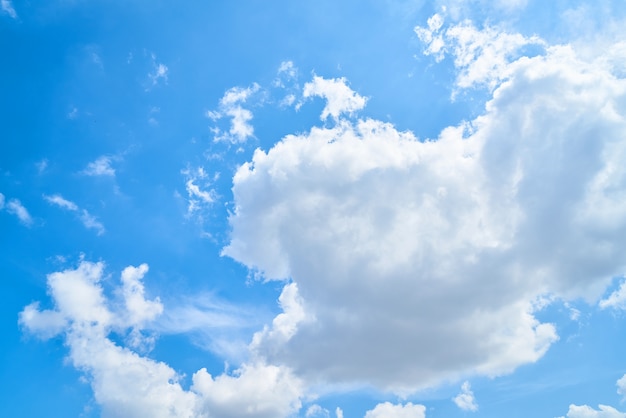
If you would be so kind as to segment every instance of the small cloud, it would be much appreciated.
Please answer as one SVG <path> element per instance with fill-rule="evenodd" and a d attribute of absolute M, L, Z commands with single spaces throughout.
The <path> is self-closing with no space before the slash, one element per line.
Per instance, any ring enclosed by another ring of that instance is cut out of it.
<path fill-rule="evenodd" d="M 351 114 L 363 108 L 366 104 L 367 98 L 359 95 L 348 86 L 345 78 L 326 79 L 319 76 L 314 76 L 312 81 L 305 84 L 303 94 L 304 99 L 315 96 L 324 98 L 328 101 L 321 114 L 321 119 L 326 120 L 330 115 L 336 122 L 341 114 Z"/>
<path fill-rule="evenodd" d="M 48 166 L 48 160 L 46 159 L 42 159 L 42 160 L 38 162 L 35 164 L 38 172 L 40 175 L 44 173 L 46 170 Z"/>
<path fill-rule="evenodd" d="M 609 295 L 607 298 L 601 300 L 598 304 L 601 309 L 611 308 L 618 309 L 626 310 L 626 279 L 620 285 L 620 287 Z"/>
<path fill-rule="evenodd" d="M 329 418 L 330 416 L 329 411 L 317 404 L 313 404 L 308 408 L 307 409 L 305 413 L 305 418 Z"/>
<path fill-rule="evenodd" d="M 87 167 L 81 173 L 90 176 L 115 176 L 115 170 L 111 167 L 111 163 L 112 159 L 107 156 L 102 156 L 92 162 L 88 163 Z"/>
<path fill-rule="evenodd" d="M 0 6 L 3 12 L 7 14 L 14 19 L 18 18 L 17 14 L 14 8 L 13 8 L 11 0 L 0 0 Z"/>
<path fill-rule="evenodd" d="M 456 405 L 461 409 L 465 411 L 470 411 L 474 412 L 478 410 L 478 406 L 477 404 L 469 382 L 465 381 L 461 387 L 461 391 L 453 400 Z"/>
<path fill-rule="evenodd" d="M 18 218 L 24 225 L 29 226 L 33 225 L 33 220 L 27 209 L 21 204 L 20 200 L 16 199 L 10 199 L 6 205 L 6 210 L 10 213 L 18 217 Z M 4 201 L 4 195 L 0 200 Z"/>
<path fill-rule="evenodd" d="M 78 110 L 76 107 L 72 107 L 72 108 L 67 114 L 67 118 L 73 120 L 77 118 L 78 114 Z"/>
<path fill-rule="evenodd" d="M 188 205 L 187 216 L 190 217 L 196 215 L 205 207 L 212 204 L 217 198 L 215 190 L 210 188 L 212 181 L 215 181 L 220 175 L 216 173 L 211 179 L 202 167 L 200 167 L 192 170 L 188 168 L 180 172 L 186 177 L 186 189 L 188 196 Z M 199 215 L 200 220 L 203 218 Z"/>
<path fill-rule="evenodd" d="M 256 83 L 247 88 L 236 87 L 228 89 L 220 101 L 218 111 L 213 110 L 206 113 L 207 117 L 215 122 L 224 117 L 231 117 L 231 122 L 229 131 L 223 133 L 218 127 L 212 131 L 216 133 L 215 140 L 220 141 L 224 140 L 233 143 L 242 143 L 254 136 L 254 130 L 250 122 L 253 118 L 252 112 L 242 106 L 249 98 L 260 90 L 260 86 Z"/>
<path fill-rule="evenodd" d="M 5 198 L 3 194 L 1 192 L 0 194 L 0 210 L 4 208 Z"/>
<path fill-rule="evenodd" d="M 145 90 L 148 90 L 161 82 L 167 85 L 168 77 L 168 68 L 165 64 L 156 62 L 156 56 L 152 53 L 153 71 L 148 74 L 148 77 L 152 84 Z"/>
<path fill-rule="evenodd" d="M 391 404 L 389 401 L 384 403 L 380 403 L 372 410 L 367 411 L 364 418 L 425 418 L 425 409 L 424 405 L 414 404 L 410 402 L 404 405 L 398 404 Z"/>
<path fill-rule="evenodd" d="M 105 229 L 102 223 L 97 220 L 97 218 L 90 214 L 87 210 L 79 208 L 75 203 L 62 197 L 61 195 L 58 194 L 50 196 L 46 195 L 42 197 L 51 204 L 63 209 L 66 210 L 77 213 L 80 220 L 87 229 L 92 229 L 96 230 L 97 235 L 101 235 L 105 233 Z"/>
<path fill-rule="evenodd" d="M 54 195 L 50 196 L 44 195 L 44 199 L 50 203 L 64 209 L 72 211 L 78 211 L 78 206 L 73 202 L 65 199 L 59 195 Z"/>

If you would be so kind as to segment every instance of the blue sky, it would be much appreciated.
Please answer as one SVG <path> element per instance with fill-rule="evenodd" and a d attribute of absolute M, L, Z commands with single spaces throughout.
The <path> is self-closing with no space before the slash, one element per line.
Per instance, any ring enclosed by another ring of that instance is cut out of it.
<path fill-rule="evenodd" d="M 194 2 L 184 5 L 160 1 L 0 1 L 0 273 L 0 373 L 0 416 L 81 417 L 356 417 L 363 418 L 511 417 L 626 418 L 626 364 L 623 353 L 626 331 L 626 164 L 626 9 L 620 0 L 547 2 L 524 0 Z"/>

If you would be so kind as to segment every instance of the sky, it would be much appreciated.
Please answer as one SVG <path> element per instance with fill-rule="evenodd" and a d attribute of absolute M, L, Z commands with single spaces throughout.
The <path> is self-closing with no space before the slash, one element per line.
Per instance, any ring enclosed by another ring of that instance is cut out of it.
<path fill-rule="evenodd" d="M 626 418 L 626 18 L 624 1 L 456 0 L 348 0 L 168 2 L 157 0 L 0 0 L 0 416 L 207 418 L 438 418 L 471 417 Z"/>

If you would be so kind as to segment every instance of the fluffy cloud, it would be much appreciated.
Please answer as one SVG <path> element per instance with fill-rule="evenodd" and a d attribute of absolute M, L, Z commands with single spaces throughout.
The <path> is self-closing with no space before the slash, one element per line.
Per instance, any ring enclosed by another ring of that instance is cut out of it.
<path fill-rule="evenodd" d="M 460 393 L 455 397 L 453 399 L 454 402 L 460 409 L 468 411 L 478 411 L 478 406 L 477 404 L 469 382 L 465 381 L 462 385 Z"/>
<path fill-rule="evenodd" d="M 286 416 L 300 409 L 302 382 L 287 369 L 258 362 L 243 365 L 231 374 L 223 374 L 214 378 L 204 368 L 193 374 L 191 390 L 184 390 L 180 383 L 182 376 L 166 364 L 140 355 L 132 348 L 138 346 L 137 339 L 146 339 L 144 329 L 156 320 L 164 309 L 159 299 L 147 300 L 142 280 L 149 267 L 144 264 L 137 267 L 130 266 L 122 271 L 121 285 L 115 292 L 117 299 L 107 297 L 100 283 L 104 272 L 104 264 L 82 261 L 77 268 L 54 273 L 48 275 L 48 287 L 55 309 L 41 310 L 37 302 L 29 305 L 20 313 L 19 323 L 33 334 L 45 339 L 61 333 L 69 349 L 69 361 L 89 378 L 96 400 L 102 407 L 104 417 L 150 417 L 177 418 L 240 417 L 271 418 Z M 109 337 L 113 332 L 126 338 L 127 346 L 118 345 Z"/>
<path fill-rule="evenodd" d="M 105 233 L 104 225 L 99 221 L 85 209 L 80 209 L 75 203 L 64 198 L 60 195 L 56 194 L 51 196 L 45 195 L 43 196 L 45 200 L 54 205 L 66 210 L 77 213 L 79 219 L 87 229 L 94 229 L 99 236 Z"/>
<path fill-rule="evenodd" d="M 626 418 L 626 413 L 623 413 L 609 406 L 599 405 L 599 410 L 596 410 L 586 405 L 580 406 L 574 405 L 570 405 L 569 410 L 567 414 L 567 418 Z"/>
<path fill-rule="evenodd" d="M 463 88 L 485 85 L 492 89 L 509 77 L 514 67 L 509 65 L 513 58 L 520 58 L 522 48 L 532 46 L 544 47 L 546 42 L 535 36 L 531 37 L 525 37 L 517 33 L 509 34 L 488 26 L 480 31 L 469 22 L 451 26 L 442 31 L 444 19 L 441 15 L 436 14 L 427 20 L 427 27 L 416 27 L 415 32 L 425 45 L 424 55 L 434 55 L 438 61 L 442 60 L 447 52 L 454 56 L 454 64 L 458 71 L 456 83 L 458 87 Z"/>
<path fill-rule="evenodd" d="M 89 163 L 82 173 L 89 176 L 115 176 L 115 169 L 111 167 L 112 158 L 105 156 L 101 156 L 94 161 Z"/>
<path fill-rule="evenodd" d="M 346 99 L 360 97 L 350 90 L 334 96 L 319 86 L 337 86 L 339 81 L 317 78 L 304 89 L 329 99 L 321 118 L 334 117 L 335 125 L 285 137 L 267 152 L 260 150 L 235 174 L 233 190 L 236 207 L 231 217 L 232 235 L 223 253 L 259 272 L 266 280 L 294 280 L 298 309 L 285 308 L 280 322 L 256 337 L 255 348 L 272 362 L 289 366 L 308 379 L 337 382 L 368 382 L 381 388 L 408 391 L 473 374 L 498 375 L 539 359 L 557 338 L 554 325 L 536 320 L 537 298 L 547 294 L 566 300 L 581 297 L 596 301 L 611 278 L 625 273 L 626 262 L 620 249 L 626 245 L 626 119 L 626 82 L 599 60 L 583 61 L 570 46 L 545 46 L 541 40 L 500 33 L 490 28 L 480 31 L 466 23 L 443 30 L 442 48 L 454 55 L 460 71 L 458 87 L 486 86 L 494 93 L 483 114 L 470 122 L 444 129 L 435 141 L 420 141 L 409 132 L 398 132 L 392 125 L 369 119 L 350 122 L 339 117 L 363 106 L 364 102 Z M 522 45 L 542 45 L 540 55 L 520 56 Z M 432 20 L 433 31 L 443 25 Z"/>
<path fill-rule="evenodd" d="M 303 93 L 303 98 L 308 98 L 317 96 L 326 99 L 326 104 L 321 115 L 321 119 L 326 120 L 330 115 L 334 120 L 338 120 L 339 116 L 343 114 L 352 114 L 365 106 L 367 99 L 355 92 L 348 86 L 345 78 L 332 79 L 328 79 L 318 76 L 314 76 L 312 81 L 305 83 Z"/>
<path fill-rule="evenodd" d="M 220 100 L 218 111 L 208 111 L 206 115 L 214 121 L 216 121 L 224 117 L 230 117 L 231 123 L 228 132 L 223 132 L 218 128 L 213 129 L 216 141 L 227 141 L 233 143 L 242 143 L 254 136 L 254 131 L 253 127 L 250 123 L 253 117 L 252 112 L 242 106 L 248 101 L 250 97 L 259 91 L 260 86 L 256 83 L 247 88 L 234 87 L 228 90 Z"/>
<path fill-rule="evenodd" d="M 426 418 L 424 405 L 415 405 L 410 402 L 404 405 L 399 404 L 395 405 L 387 402 L 376 405 L 374 409 L 366 412 L 365 418 Z"/>

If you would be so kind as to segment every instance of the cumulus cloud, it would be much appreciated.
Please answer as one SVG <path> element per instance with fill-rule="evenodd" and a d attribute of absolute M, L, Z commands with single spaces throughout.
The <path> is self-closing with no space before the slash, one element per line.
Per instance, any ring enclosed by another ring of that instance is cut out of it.
<path fill-rule="evenodd" d="M 214 121 L 216 121 L 224 117 L 230 118 L 231 122 L 228 132 L 223 132 L 218 128 L 214 128 L 215 136 L 215 141 L 227 141 L 233 143 L 242 143 L 254 136 L 254 129 L 250 122 L 253 118 L 252 112 L 242 106 L 256 93 L 260 90 L 260 86 L 256 82 L 248 88 L 235 87 L 228 90 L 220 100 L 218 110 L 207 112 L 207 116 Z"/>
<path fill-rule="evenodd" d="M 454 57 L 454 64 L 458 71 L 456 83 L 459 88 L 468 88 L 478 86 L 486 86 L 492 90 L 510 76 L 514 68 L 508 64 L 523 55 L 522 49 L 529 46 L 544 47 L 546 43 L 536 36 L 526 37 L 518 33 L 510 34 L 488 26 L 481 30 L 469 22 L 453 25 L 443 29 L 444 18 L 440 14 L 436 14 L 427 20 L 427 27 L 415 27 L 415 32 L 425 46 L 424 55 L 434 55 L 437 61 L 441 61 L 447 53 Z"/>
<path fill-rule="evenodd" d="M 33 224 L 33 220 L 30 214 L 26 208 L 22 204 L 20 200 L 14 198 L 5 203 L 5 199 L 4 195 L 0 194 L 0 210 L 4 207 L 7 212 L 16 216 L 20 221 L 20 222 L 26 226 L 30 226 Z"/>
<path fill-rule="evenodd" d="M 101 235 L 105 233 L 104 225 L 86 210 L 78 207 L 75 203 L 64 198 L 58 194 L 53 195 L 43 195 L 44 199 L 51 204 L 66 210 L 76 213 L 79 219 L 87 229 L 92 229 L 96 230 L 97 235 Z"/>
<path fill-rule="evenodd" d="M 604 405 L 599 405 L 599 410 L 596 410 L 586 405 L 578 406 L 573 404 L 569 406 L 569 410 L 566 416 L 568 418 L 626 418 L 626 414 L 619 411 L 612 407 Z"/>
<path fill-rule="evenodd" d="M 334 120 L 338 120 L 339 116 L 343 114 L 352 114 L 365 106 L 367 99 L 354 91 L 348 86 L 345 78 L 328 79 L 318 76 L 314 76 L 312 81 L 308 82 L 304 85 L 303 96 L 304 99 L 317 96 L 326 99 L 326 104 L 321 115 L 321 119 L 326 120 L 330 115 Z"/>
<path fill-rule="evenodd" d="M 100 156 L 95 161 L 88 163 L 87 167 L 81 173 L 90 176 L 115 176 L 115 169 L 110 166 L 112 161 L 111 157 L 105 156 Z"/>
<path fill-rule="evenodd" d="M 626 265 L 621 249 L 626 245 L 626 97 L 626 82 L 599 60 L 584 61 L 570 45 L 548 46 L 541 40 L 498 32 L 489 26 L 481 32 L 467 23 L 443 31 L 444 47 L 459 59 L 459 86 L 487 85 L 493 92 L 483 114 L 471 121 L 444 129 L 436 140 L 421 141 L 387 123 L 371 119 L 347 120 L 340 116 L 363 106 L 365 102 L 342 99 L 360 97 L 341 81 L 313 81 L 308 91 L 327 98 L 323 119 L 331 116 L 335 123 L 328 127 L 314 127 L 307 133 L 286 136 L 267 151 L 258 150 L 233 178 L 235 210 L 230 218 L 231 240 L 222 252 L 249 267 L 266 280 L 290 280 L 291 304 L 286 303 L 280 320 L 255 337 L 255 348 L 273 363 L 286 365 L 312 381 L 369 383 L 385 389 L 409 391 L 474 374 L 493 376 L 511 372 L 518 366 L 537 361 L 558 338 L 554 325 L 537 320 L 538 300 L 548 293 L 554 301 L 583 297 L 596 302 L 612 277 L 623 275 Z M 520 47 L 530 44 L 543 46 L 542 54 L 523 56 Z M 338 96 L 325 93 L 321 86 L 342 86 Z M 431 20 L 433 31 L 441 24 Z"/>
<path fill-rule="evenodd" d="M 11 0 L 0 0 L 0 6 L 3 12 L 9 15 L 11 18 L 16 19 L 18 18 L 17 14 L 12 4 Z"/>
<path fill-rule="evenodd" d="M 137 339 L 146 338 L 144 331 L 164 310 L 158 298 L 146 300 L 143 279 L 148 270 L 148 265 L 130 266 L 122 271 L 121 286 L 116 289 L 117 299 L 106 296 L 101 283 L 105 264 L 82 261 L 76 269 L 70 269 L 48 275 L 47 281 L 54 308 L 42 311 L 36 302 L 24 308 L 19 317 L 19 322 L 26 330 L 42 338 L 49 338 L 58 334 L 62 335 L 69 349 L 69 362 L 84 373 L 90 382 L 96 401 L 101 405 L 104 417 L 163 417 L 174 418 L 243 417 L 266 418 L 285 417 L 299 410 L 301 406 L 302 381 L 297 378 L 287 368 L 266 364 L 260 361 L 243 365 L 232 373 L 213 377 L 203 368 L 193 374 L 191 387 L 186 391 L 180 384 L 182 376 L 166 364 L 141 355 L 132 349 L 137 346 Z M 126 345 L 114 342 L 110 337 L 114 333 L 128 336 Z"/>
<path fill-rule="evenodd" d="M 473 412 L 478 410 L 478 406 L 477 404 L 469 382 L 465 381 L 461 387 L 461 392 L 457 396 L 453 398 L 454 403 L 461 409 L 467 411 L 473 411 Z"/>
<path fill-rule="evenodd" d="M 426 418 L 425 410 L 426 408 L 422 405 L 413 404 L 410 402 L 404 405 L 398 404 L 395 405 L 388 402 L 377 404 L 374 409 L 367 411 L 364 418 Z"/>

